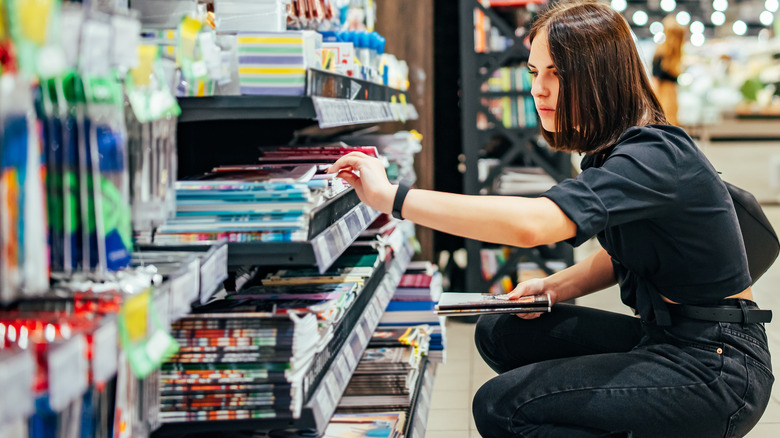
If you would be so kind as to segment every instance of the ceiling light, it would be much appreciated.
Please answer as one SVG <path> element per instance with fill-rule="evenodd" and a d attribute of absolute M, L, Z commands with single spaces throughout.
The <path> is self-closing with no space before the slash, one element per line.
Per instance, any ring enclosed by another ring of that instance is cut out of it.
<path fill-rule="evenodd" d="M 648 16 L 646 12 L 642 10 L 638 10 L 633 14 L 632 19 L 635 24 L 639 26 L 643 26 L 647 24 L 648 18 Z"/>
<path fill-rule="evenodd" d="M 703 34 L 705 28 L 704 24 L 700 21 L 695 21 L 690 24 L 690 32 L 693 34 Z"/>
<path fill-rule="evenodd" d="M 627 1 L 625 0 L 612 0 L 611 3 L 611 7 L 615 10 L 619 12 L 623 12 L 626 9 L 627 5 Z"/>
<path fill-rule="evenodd" d="M 761 13 L 759 17 L 759 21 L 765 26 L 771 26 L 774 20 L 774 15 L 771 11 L 766 10 Z"/>
<path fill-rule="evenodd" d="M 676 7 L 676 1 L 674 0 L 661 0 L 660 2 L 660 6 L 664 11 L 669 12 L 673 11 Z"/>
<path fill-rule="evenodd" d="M 705 40 L 705 36 L 701 33 L 696 33 L 691 35 L 690 40 L 691 44 L 697 47 L 698 47 L 702 46 Z"/>
<path fill-rule="evenodd" d="M 724 24 L 726 20 L 725 14 L 720 11 L 716 11 L 712 13 L 711 17 L 711 21 L 714 25 L 719 26 Z"/>
<path fill-rule="evenodd" d="M 680 11 L 676 16 L 676 20 L 681 26 L 685 26 L 689 24 L 691 18 L 690 14 L 686 11 Z"/>
<path fill-rule="evenodd" d="M 728 6 L 728 0 L 713 0 L 713 7 L 716 11 L 720 11 L 722 12 L 727 10 Z"/>
<path fill-rule="evenodd" d="M 654 21 L 654 22 L 650 24 L 649 28 L 650 32 L 654 35 L 660 32 L 663 32 L 664 28 L 663 24 L 662 23 L 658 21 Z"/>
<path fill-rule="evenodd" d="M 745 22 L 741 20 L 738 20 L 733 23 L 732 28 L 733 32 L 737 35 L 741 36 L 745 34 L 747 30 L 747 26 Z"/>
<path fill-rule="evenodd" d="M 777 12 L 778 8 L 780 5 L 778 1 L 779 0 L 766 0 L 765 3 L 765 9 L 771 12 Z"/>

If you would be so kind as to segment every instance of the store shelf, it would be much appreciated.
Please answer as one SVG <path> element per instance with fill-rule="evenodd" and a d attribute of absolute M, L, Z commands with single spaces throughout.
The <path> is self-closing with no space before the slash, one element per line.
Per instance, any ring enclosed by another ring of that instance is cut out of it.
<path fill-rule="evenodd" d="M 483 91 L 479 93 L 479 96 L 483 98 L 492 98 L 515 97 L 521 97 L 519 96 L 532 97 L 530 90 L 512 90 L 510 91 Z"/>
<path fill-rule="evenodd" d="M 228 278 L 227 266 L 228 254 L 228 247 L 226 242 L 222 241 L 198 241 L 200 242 L 173 244 L 144 244 L 136 245 L 135 250 L 136 260 L 143 261 L 145 255 L 170 252 L 175 253 L 190 253 L 197 258 L 199 263 L 197 284 L 197 299 L 202 304 L 208 301 L 213 294 L 222 286 L 223 281 Z M 184 288 L 192 284 L 192 280 L 181 282 Z M 178 295 L 186 293 L 190 295 L 189 291 L 177 291 Z"/>
<path fill-rule="evenodd" d="M 395 290 L 395 285 L 387 275 L 388 261 L 381 263 L 341 322 L 327 348 L 314 357 L 311 367 L 304 378 L 303 382 L 306 398 L 299 419 L 269 419 L 212 421 L 163 424 L 152 436 L 159 437 L 178 436 L 196 432 L 202 433 L 247 430 L 261 431 L 282 430 L 309 430 L 324 431 L 381 317 Z"/>
<path fill-rule="evenodd" d="M 228 244 L 228 266 L 251 266 L 256 265 L 279 266 L 317 266 L 320 272 L 326 271 L 330 266 L 381 213 L 360 202 L 353 200 L 354 205 L 345 204 L 350 207 L 347 211 L 341 202 L 332 202 L 326 207 L 314 213 L 312 221 L 318 221 L 318 215 L 323 215 L 329 218 L 328 225 L 308 241 L 302 242 L 232 242 Z M 339 215 L 333 215 L 336 209 L 347 212 Z M 338 199 L 352 199 L 351 197 L 342 197 Z"/>
<path fill-rule="evenodd" d="M 305 96 L 223 96 L 178 98 L 182 112 L 179 118 L 179 122 L 190 122 L 224 120 L 291 119 L 310 119 L 317 120 L 321 128 L 370 123 L 413 120 L 419 118 L 414 106 L 406 102 L 406 95 L 403 91 L 370 82 L 319 70 L 309 70 L 307 76 L 307 92 Z"/>

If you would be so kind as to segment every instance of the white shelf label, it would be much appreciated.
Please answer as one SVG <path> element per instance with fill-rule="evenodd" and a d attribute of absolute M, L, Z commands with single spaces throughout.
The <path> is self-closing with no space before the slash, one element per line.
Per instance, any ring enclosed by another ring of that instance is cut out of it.
<path fill-rule="evenodd" d="M 95 382 L 99 383 L 103 383 L 107 381 L 116 374 L 118 357 L 119 353 L 118 348 L 118 335 L 116 318 L 107 319 L 96 329 L 93 335 L 93 343 L 92 371 Z"/>
<path fill-rule="evenodd" d="M 3 357 L 0 361 L 0 387 L 4 395 L 0 398 L 0 426 L 25 418 L 34 413 L 34 402 L 32 392 L 36 364 L 31 350 L 27 349 L 16 352 Z"/>
<path fill-rule="evenodd" d="M 84 393 L 88 385 L 88 369 L 86 347 L 86 339 L 79 333 L 69 340 L 63 342 L 59 345 L 53 345 L 48 355 L 48 368 L 49 402 L 51 409 L 56 412 L 60 412 L 68 406 L 68 404 Z"/>
<path fill-rule="evenodd" d="M 325 128 L 364 123 L 372 123 L 392 121 L 402 121 L 406 120 L 406 116 L 397 109 L 403 106 L 399 104 L 390 104 L 389 102 L 369 101 L 352 100 L 329 98 L 314 96 L 312 100 L 317 118 L 320 128 Z"/>

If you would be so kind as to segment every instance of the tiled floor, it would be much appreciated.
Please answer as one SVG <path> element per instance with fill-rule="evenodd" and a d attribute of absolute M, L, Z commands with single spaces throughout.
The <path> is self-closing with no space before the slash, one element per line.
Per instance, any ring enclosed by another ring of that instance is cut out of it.
<path fill-rule="evenodd" d="M 482 362 L 472 342 L 474 325 L 448 321 L 446 328 L 447 344 L 447 362 L 439 366 L 437 370 L 427 429 L 426 438 L 475 438 L 480 436 L 475 429 L 471 413 L 471 403 L 473 395 L 482 384 L 496 374 Z M 762 201 L 776 201 L 779 188 L 770 187 L 770 164 L 774 157 L 780 157 L 780 142 L 765 142 L 752 144 L 712 143 L 703 148 L 715 167 L 723 173 L 724 178 L 752 192 Z M 761 307 L 773 309 L 775 313 L 775 322 L 766 325 L 772 352 L 780 352 L 780 262 L 777 262 L 754 286 L 754 296 Z M 772 400 L 759 424 L 748 434 L 746 438 L 780 438 L 780 383 L 773 386 Z M 628 313 L 628 309 L 620 303 L 616 288 L 612 288 L 579 300 L 579 304 Z M 780 231 L 780 206 L 765 206 L 765 210 L 776 230 Z M 575 253 L 578 259 L 583 258 L 595 248 L 586 244 Z M 774 361 L 780 363 L 780 357 Z"/>

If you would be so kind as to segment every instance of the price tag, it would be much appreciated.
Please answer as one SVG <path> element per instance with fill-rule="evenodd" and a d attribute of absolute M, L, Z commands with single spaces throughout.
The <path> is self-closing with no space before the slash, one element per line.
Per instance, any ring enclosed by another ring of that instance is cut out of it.
<path fill-rule="evenodd" d="M 313 408 L 319 410 L 322 417 L 328 416 L 328 414 L 333 412 L 333 403 L 331 400 L 331 396 L 328 391 L 326 387 L 323 387 L 318 390 L 316 398 L 316 404 Z"/>
<path fill-rule="evenodd" d="M 359 336 L 355 332 L 352 336 L 350 340 L 350 346 L 353 352 L 356 362 L 355 366 L 359 362 L 362 357 L 363 352 L 364 348 L 364 344 L 361 341 Z M 354 366 L 351 371 L 354 371 Z"/>
<path fill-rule="evenodd" d="M 36 364 L 31 350 L 27 349 L 0 354 L 0 386 L 4 395 L 0 399 L 0 426 L 25 418 L 34 413 L 33 383 Z"/>
<path fill-rule="evenodd" d="M 342 237 L 342 241 L 344 245 L 345 246 L 349 245 L 351 239 L 350 238 L 352 234 L 346 220 L 342 220 L 338 222 L 338 224 Z"/>
<path fill-rule="evenodd" d="M 339 403 L 341 396 L 341 392 L 337 386 L 330 384 L 328 379 L 327 379 L 321 383 L 326 387 L 327 392 L 330 396 L 331 406 L 335 407 Z"/>
<path fill-rule="evenodd" d="M 331 393 L 334 397 L 335 403 L 337 404 L 341 397 L 342 391 L 342 387 L 338 383 L 333 373 L 329 373 L 325 379 L 326 384 L 328 387 Z"/>
<path fill-rule="evenodd" d="M 111 16 L 112 25 L 114 30 L 113 34 L 112 61 L 114 66 L 121 66 L 128 69 L 136 66 L 138 62 L 137 51 L 140 42 L 141 24 L 138 19 L 116 14 Z"/>
<path fill-rule="evenodd" d="M 93 350 L 92 363 L 92 371 L 95 383 L 103 383 L 107 381 L 116 374 L 118 357 L 119 352 L 118 347 L 118 335 L 116 319 L 112 317 L 106 317 L 101 326 L 96 329 L 93 335 L 92 346 Z"/>
<path fill-rule="evenodd" d="M 97 75 L 108 74 L 110 70 L 111 38 L 112 30 L 110 24 L 91 19 L 86 19 L 82 25 L 81 50 L 78 58 L 81 69 L 83 73 Z"/>
<path fill-rule="evenodd" d="M 337 363 L 336 370 L 336 376 L 340 384 L 340 385 L 344 385 L 345 382 L 349 380 L 351 374 L 350 374 L 347 362 L 345 355 L 342 355 L 339 359 Z"/>
<path fill-rule="evenodd" d="M 171 321 L 172 308 L 171 301 L 171 287 L 170 283 L 165 283 L 154 289 L 153 303 L 154 309 L 155 309 L 162 325 L 170 329 Z M 144 336 L 147 334 L 144 331 Z M 147 326 L 151 328 L 151 325 Z"/>
<path fill-rule="evenodd" d="M 61 412 L 74 400 L 86 391 L 88 384 L 88 368 L 86 346 L 86 341 L 81 333 L 58 345 L 52 345 L 48 355 L 48 370 L 49 400 L 50 408 L 56 412 Z"/>
<path fill-rule="evenodd" d="M 196 300 L 199 294 L 199 274 L 198 270 L 199 264 L 196 260 L 194 265 L 190 263 L 186 272 L 170 281 L 171 304 L 170 315 L 171 319 L 174 320 L 189 313 L 191 309 L 191 303 Z"/>
<path fill-rule="evenodd" d="M 355 331 L 358 338 L 358 340 L 361 346 L 367 345 L 367 341 L 364 324 L 365 320 L 361 320 L 360 326 L 356 327 Z"/>
<path fill-rule="evenodd" d="M 355 355 L 353 350 L 347 346 L 344 350 L 344 356 L 346 359 L 346 366 L 347 364 L 346 373 L 350 375 L 355 368 L 356 368 L 357 362 Z"/>

